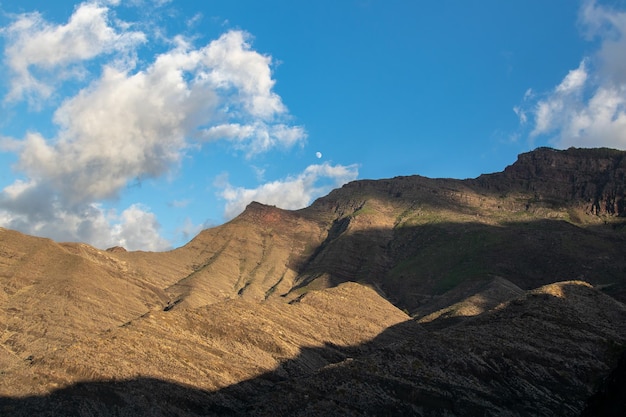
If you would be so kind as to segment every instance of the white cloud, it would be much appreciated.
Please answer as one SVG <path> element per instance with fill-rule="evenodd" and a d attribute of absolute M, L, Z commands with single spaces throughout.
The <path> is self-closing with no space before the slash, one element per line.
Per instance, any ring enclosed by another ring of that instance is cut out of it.
<path fill-rule="evenodd" d="M 16 167 L 26 178 L 0 191 L 0 225 L 60 240 L 82 240 L 100 247 L 114 243 L 133 248 L 153 249 L 166 247 L 166 242 L 159 237 L 157 220 L 147 207 L 132 204 L 118 216 L 102 212 L 100 201 L 118 198 L 129 182 L 162 176 L 176 169 L 185 153 L 194 144 L 221 139 L 227 141 L 249 158 L 277 147 L 289 148 L 304 142 L 307 134 L 302 127 L 288 124 L 289 114 L 280 97 L 272 89 L 271 57 L 254 51 L 251 47 L 249 35 L 242 31 L 229 31 L 207 45 L 197 48 L 180 36 L 167 43 L 175 46 L 139 68 L 132 58 L 147 35 L 131 30 L 134 25 L 109 19 L 110 7 L 119 3 L 94 1 L 80 4 L 66 24 L 56 25 L 48 22 L 38 13 L 16 15 L 12 24 L 0 32 L 6 39 L 4 58 L 11 72 L 8 102 L 48 97 L 56 84 L 73 74 L 83 77 L 72 81 L 84 83 L 76 94 L 66 98 L 54 112 L 54 124 L 58 130 L 52 138 L 33 130 L 19 140 L 0 137 L 1 150 L 16 152 L 20 158 Z M 95 73 L 85 62 L 97 58 L 102 60 Z"/>
<path fill-rule="evenodd" d="M 299 143 L 301 144 L 306 138 L 306 131 L 300 126 L 289 126 L 280 123 L 269 125 L 261 121 L 258 121 L 250 125 L 243 125 L 236 123 L 216 125 L 202 131 L 201 138 L 206 141 L 212 141 L 222 139 L 227 139 L 231 141 L 237 149 L 243 150 L 248 158 L 260 153 L 265 152 L 275 147 L 290 148 Z"/>
<path fill-rule="evenodd" d="M 134 204 L 122 212 L 119 218 L 119 222 L 113 226 L 112 237 L 118 242 L 117 244 L 131 250 L 138 249 L 157 251 L 167 249 L 170 244 L 159 235 L 159 225 L 154 214 L 146 210 L 146 208 L 138 204 Z"/>
<path fill-rule="evenodd" d="M 250 36 L 244 31 L 229 31 L 218 39 L 212 42 L 202 50 L 202 60 L 208 71 L 202 74 L 217 88 L 228 90 L 234 88 L 238 91 L 237 100 L 233 100 L 233 103 L 241 104 L 249 115 L 265 120 L 269 120 L 277 114 L 285 113 L 286 109 L 280 97 L 271 90 L 275 83 L 271 76 L 271 57 L 262 55 L 252 50 L 248 41 Z"/>
<path fill-rule="evenodd" d="M 583 61 L 577 69 L 569 71 L 567 75 L 562 82 L 558 85 L 556 89 L 556 93 L 563 94 L 574 94 L 580 91 L 584 86 L 587 79 L 587 71 L 585 67 L 585 61 Z"/>
<path fill-rule="evenodd" d="M 547 98 L 538 102 L 534 110 L 535 120 L 535 126 L 530 136 L 536 136 L 540 134 L 548 133 L 563 126 L 568 123 L 568 119 L 581 105 L 582 95 L 587 77 L 587 73 L 585 61 L 583 60 L 577 69 L 570 71 L 564 79 Z"/>
<path fill-rule="evenodd" d="M 319 165 L 310 165 L 301 173 L 296 176 L 263 184 L 256 188 L 252 189 L 241 187 L 234 187 L 222 178 L 220 182 L 225 188 L 218 194 L 227 201 L 224 214 L 227 219 L 231 219 L 241 213 L 250 202 L 255 201 L 265 204 L 277 206 L 284 209 L 298 209 L 308 206 L 314 199 L 327 193 L 331 190 L 357 178 L 358 174 L 358 168 L 355 164 L 347 166 L 324 163 Z"/>
<path fill-rule="evenodd" d="M 14 22 L 0 32 L 9 41 L 5 53 L 5 59 L 13 74 L 12 87 L 6 99 L 19 100 L 26 95 L 35 100 L 48 97 L 60 80 L 81 74 L 83 70 L 78 64 L 104 53 L 129 51 L 146 40 L 145 34 L 133 31 L 121 32 L 111 25 L 108 16 L 109 9 L 96 2 L 87 2 L 79 5 L 65 25 L 54 25 L 48 22 L 37 12 L 19 15 Z M 32 68 L 53 73 L 41 78 L 33 74 Z"/>
<path fill-rule="evenodd" d="M 115 197 L 128 181 L 136 178 L 159 177 L 179 161 L 187 145 L 186 138 L 195 135 L 197 126 L 210 124 L 217 116 L 217 105 L 230 100 L 231 96 L 218 96 L 227 76 L 219 76 L 220 80 L 207 83 L 204 73 L 208 69 L 201 64 L 207 54 L 201 50 L 186 50 L 176 49 L 157 57 L 154 63 L 144 70 L 131 74 L 112 67 L 105 67 L 102 76 L 59 107 L 54 119 L 59 127 L 59 136 L 53 140 L 47 140 L 38 134 L 29 134 L 25 139 L 19 167 L 32 178 L 47 182 L 71 204 Z M 205 130 L 204 137 L 225 137 L 233 141 L 250 156 L 270 149 L 276 146 L 290 147 L 305 137 L 302 127 L 291 127 L 281 123 L 271 124 L 256 120 L 252 126 L 243 126 L 237 123 L 215 125 Z M 246 85 L 244 94 L 253 89 L 251 85 Z M 240 48 L 235 46 L 235 56 L 241 53 Z M 186 80 L 190 72 L 195 78 Z M 221 50 L 220 58 L 228 55 Z M 232 63 L 229 68 L 235 72 L 235 67 Z"/>
<path fill-rule="evenodd" d="M 191 119 L 203 111 L 210 112 L 211 103 L 215 103 L 214 95 L 210 91 L 192 90 L 182 81 L 182 74 L 175 68 L 163 68 L 166 64 L 158 62 L 144 72 L 129 75 L 112 68 L 106 68 L 101 79 L 66 102 L 56 111 L 55 119 L 60 128 L 59 136 L 50 142 L 38 135 L 31 134 L 26 138 L 24 149 L 20 156 L 19 167 L 32 178 L 48 182 L 70 203 L 89 201 L 116 197 L 129 181 L 135 178 L 157 177 L 167 172 L 180 158 L 186 146 L 185 135 L 191 128 Z"/>
<path fill-rule="evenodd" d="M 17 181 L 10 186 L 5 188 L 0 196 L 0 225 L 34 235 L 53 237 L 56 241 L 75 241 L 88 242 L 96 247 L 103 248 L 119 245 L 131 250 L 143 250 L 158 251 L 170 248 L 171 244 L 159 235 L 160 228 L 155 215 L 140 205 L 133 205 L 118 215 L 112 210 L 106 210 L 96 203 L 84 204 L 68 207 L 58 200 L 51 191 L 31 182 Z"/>
<path fill-rule="evenodd" d="M 598 5 L 595 1 L 587 1 L 581 9 L 580 22 L 588 38 L 599 38 L 601 47 L 595 54 L 582 60 L 578 68 L 570 71 L 558 86 L 535 102 L 535 95 L 525 95 L 523 106 L 514 108 L 522 124 L 526 121 L 527 116 L 532 116 L 534 121 L 531 138 L 535 138 L 540 135 L 549 135 L 553 145 L 564 148 L 572 146 L 589 147 L 607 146 L 626 150 L 626 13 Z"/>

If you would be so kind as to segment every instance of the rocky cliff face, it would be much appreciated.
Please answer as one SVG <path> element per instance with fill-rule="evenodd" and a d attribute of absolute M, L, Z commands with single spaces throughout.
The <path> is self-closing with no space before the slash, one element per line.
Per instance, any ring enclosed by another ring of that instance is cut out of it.
<path fill-rule="evenodd" d="M 232 222 L 204 231 L 185 246 L 165 253 L 126 252 L 122 247 L 103 252 L 82 244 L 61 244 L 0 229 L 0 412 L 12 415 L 277 415 L 480 415 L 541 416 L 574 415 L 602 400 L 587 401 L 615 365 L 626 346 L 626 275 L 624 203 L 626 153 L 607 149 L 558 151 L 544 148 L 525 154 L 502 172 L 467 180 L 433 179 L 415 176 L 351 182 L 314 202 L 310 207 L 293 212 L 253 202 Z"/>
<path fill-rule="evenodd" d="M 518 191 L 531 194 L 536 202 L 546 201 L 558 204 L 566 203 L 583 206 L 587 213 L 598 215 L 604 214 L 622 216 L 626 216 L 626 191 L 625 187 L 626 163 L 624 152 L 610 149 L 578 149 L 572 148 L 565 151 L 560 151 L 548 148 L 540 148 L 535 151 L 520 155 L 517 161 L 500 173 L 480 176 L 475 182 L 480 187 L 501 192 Z"/>

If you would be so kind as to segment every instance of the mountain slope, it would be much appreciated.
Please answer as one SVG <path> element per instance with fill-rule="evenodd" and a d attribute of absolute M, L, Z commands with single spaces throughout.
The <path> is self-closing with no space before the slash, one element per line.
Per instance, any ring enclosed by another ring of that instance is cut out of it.
<path fill-rule="evenodd" d="M 272 388 L 255 400 L 254 407 L 258 415 L 395 415 L 522 416 L 552 416 L 577 415 L 584 406 L 585 398 L 590 395 L 616 360 L 624 346 L 626 331 L 626 307 L 584 283 L 575 281 L 553 284 L 536 289 L 459 325 L 436 331 L 427 331 L 413 321 L 399 324 L 371 343 L 382 343 L 374 351 L 323 369 L 317 373 Z M 397 340 L 389 342 L 379 339 L 390 338 L 397 332 Z"/>
<path fill-rule="evenodd" d="M 21 395 L 41 392 L 85 380 L 122 380 L 140 376 L 157 378 L 208 390 L 218 389 L 271 371 L 280 373 L 284 379 L 291 374 L 305 373 L 345 358 L 340 348 L 367 342 L 389 327 L 410 318 L 370 289 L 350 282 L 339 287 L 307 295 L 295 303 L 270 302 L 260 303 L 238 299 L 193 309 L 155 310 L 114 326 L 101 333 L 85 332 L 70 345 L 51 351 L 30 350 L 22 360 L 27 366 L 4 369 L 0 385 L 0 395 Z M 302 355 L 302 349 L 322 348 L 328 346 L 327 352 L 323 354 Z"/>
<path fill-rule="evenodd" d="M 14 416 L 113 415 L 198 416 L 202 415 L 313 416 L 341 415 L 490 416 L 550 416 L 577 415 L 613 365 L 626 344 L 626 306 L 581 282 L 556 283 L 531 291 L 455 326 L 432 331 L 394 309 L 372 291 L 357 284 L 345 284 L 333 289 L 311 292 L 293 305 L 282 303 L 250 303 L 240 299 L 183 313 L 175 311 L 150 315 L 115 331 L 109 338 L 87 341 L 73 348 L 73 355 L 59 355 L 30 365 L 36 377 L 49 378 L 74 373 L 94 382 L 77 382 L 43 395 L 0 398 L 0 408 Z M 386 322 L 365 323 L 380 314 L 392 314 Z M 325 339 L 341 340 L 338 344 L 319 343 Z M 396 321 L 371 340 L 370 335 Z M 327 336 L 314 335 L 323 328 Z"/>
<path fill-rule="evenodd" d="M 416 176 L 351 182 L 301 210 L 289 211 L 252 202 L 240 216 L 221 226 L 203 231 L 185 246 L 164 253 L 128 252 L 120 247 L 102 251 L 80 243 L 59 243 L 0 228 L 0 411 L 16 415 L 124 415 L 237 415 L 243 413 L 301 415 L 353 414 L 462 415 L 485 415 L 557 415 L 578 413 L 626 348 L 626 302 L 625 152 L 603 149 L 558 151 L 542 148 L 523 155 L 505 171 L 467 180 L 433 179 Z"/>
<path fill-rule="evenodd" d="M 82 244 L 59 244 L 47 239 L 36 238 L 0 228 L 0 276 L 2 283 L 0 294 L 2 305 L 0 312 L 0 325 L 4 331 L 0 337 L 3 347 L 16 356 L 26 358 L 36 353 L 53 351 L 72 343 L 81 335 L 102 331 L 160 306 L 166 298 L 164 290 L 154 286 L 134 274 L 127 264 L 103 252 Z"/>
<path fill-rule="evenodd" d="M 618 298 L 626 301 L 626 287 L 623 279 L 626 263 L 622 248 L 626 242 L 624 215 L 626 159 L 623 152 L 605 149 L 557 151 L 541 148 L 520 156 L 517 162 L 500 173 L 484 175 L 470 180 L 432 179 L 417 176 L 352 182 L 316 201 L 308 208 L 292 212 L 252 202 L 239 217 L 224 225 L 204 231 L 187 245 L 168 254 L 173 259 L 188 259 L 187 263 L 170 276 L 168 292 L 171 303 L 183 302 L 192 306 L 206 305 L 221 300 L 241 296 L 257 300 L 280 295 L 292 299 L 311 289 L 327 288 L 348 281 L 364 282 L 375 287 L 397 305 L 419 316 L 433 311 L 430 306 L 451 290 L 466 287 L 468 294 L 495 277 L 503 277 L 523 289 L 529 289 L 558 280 L 581 279 L 601 286 Z M 147 277 L 160 273 L 159 263 L 150 261 L 141 266 Z M 124 258 L 135 264 L 142 254 L 128 253 Z"/>
<path fill-rule="evenodd" d="M 626 236 L 623 219 L 626 165 L 625 152 L 609 150 L 577 150 L 558 151 L 543 148 L 520 156 L 517 162 L 502 173 L 485 175 L 473 180 L 430 179 L 417 176 L 375 181 L 356 181 L 330 193 L 302 211 L 309 213 L 334 213 L 334 218 L 325 241 L 301 270 L 296 281 L 301 286 L 312 285 L 316 287 L 349 280 L 368 282 L 380 288 L 398 305 L 416 314 L 428 314 L 430 303 L 449 291 L 459 287 L 473 288 L 498 276 L 504 277 L 523 289 L 529 289 L 558 280 L 581 279 L 604 287 L 617 297 L 623 297 L 626 262 L 623 251 Z"/>

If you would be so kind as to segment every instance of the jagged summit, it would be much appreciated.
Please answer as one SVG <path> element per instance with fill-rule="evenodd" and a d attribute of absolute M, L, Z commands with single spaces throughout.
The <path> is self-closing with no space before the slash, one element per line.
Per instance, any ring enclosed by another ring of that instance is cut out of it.
<path fill-rule="evenodd" d="M 278 222 L 288 216 L 294 217 L 293 211 L 281 209 L 273 205 L 268 205 L 253 201 L 247 205 L 243 213 L 238 216 L 247 220 L 271 223 Z"/>
<path fill-rule="evenodd" d="M 474 181 L 478 185 L 496 191 L 513 192 L 517 191 L 531 193 L 538 199 L 554 199 L 567 202 L 584 204 L 592 214 L 626 215 L 626 207 L 625 200 L 626 152 L 607 148 L 593 149 L 582 149 L 572 148 L 561 151 L 548 148 L 539 148 L 537 150 L 519 155 L 518 160 L 500 173 L 482 175 Z"/>

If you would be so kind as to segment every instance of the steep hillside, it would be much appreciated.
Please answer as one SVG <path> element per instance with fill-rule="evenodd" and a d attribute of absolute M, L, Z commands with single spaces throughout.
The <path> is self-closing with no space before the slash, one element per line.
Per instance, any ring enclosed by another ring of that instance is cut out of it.
<path fill-rule="evenodd" d="M 438 304 L 456 302 L 497 277 L 503 277 L 522 289 L 529 289 L 558 280 L 580 279 L 600 286 L 616 298 L 626 301 L 626 257 L 622 256 L 626 235 L 624 211 L 626 159 L 623 152 L 605 149 L 559 151 L 542 148 L 520 156 L 517 162 L 502 172 L 468 180 L 432 179 L 417 176 L 355 181 L 314 202 L 310 207 L 295 212 L 253 203 L 237 218 L 227 224 L 204 231 L 187 245 L 163 256 L 137 253 L 116 254 L 129 261 L 148 277 L 158 276 L 169 269 L 171 274 L 160 282 L 169 284 L 167 291 L 171 305 L 183 302 L 191 306 L 207 305 L 217 301 L 241 296 L 257 300 L 279 296 L 292 299 L 312 289 L 328 288 L 346 281 L 367 282 L 398 306 L 416 315 L 430 314 Z M 448 300 L 445 295 L 458 297 Z"/>
<path fill-rule="evenodd" d="M 583 283 L 574 281 L 553 284 L 533 290 L 458 324 L 434 330 L 409 319 L 373 292 L 357 284 L 345 284 L 333 289 L 311 292 L 295 303 L 251 303 L 240 299 L 194 310 L 153 313 L 112 331 L 106 338 L 87 338 L 67 352 L 32 361 L 27 379 L 13 380 L 2 388 L 22 394 L 0 398 L 0 409 L 13 416 L 108 415 L 200 416 L 275 415 L 312 416 L 346 415 L 483 416 L 552 416 L 577 415 L 617 361 L 626 343 L 626 306 Z M 57 388 L 48 393 L 33 394 L 29 384 L 43 384 Z"/>
<path fill-rule="evenodd" d="M 36 238 L 0 228 L 0 306 L 1 344 L 11 357 L 28 358 L 34 354 L 48 353 L 67 346 L 83 335 L 101 332 L 161 306 L 166 299 L 165 291 L 142 279 L 124 262 L 84 244 L 59 244 L 47 239 Z"/>
<path fill-rule="evenodd" d="M 84 332 L 69 346 L 59 346 L 51 351 L 43 351 L 33 348 L 21 354 L 20 366 L 5 368 L 0 383 L 0 395 L 17 396 L 34 393 L 44 393 L 53 389 L 86 380 L 125 380 L 140 376 L 158 378 L 207 390 L 215 390 L 272 371 L 282 373 L 283 377 L 313 370 L 344 358 L 341 348 L 365 343 L 389 327 L 409 319 L 406 315 L 370 289 L 356 284 L 347 283 L 339 287 L 316 293 L 308 294 L 296 303 L 290 304 L 279 302 L 258 303 L 238 299 L 192 309 L 154 310 L 113 326 L 101 333 Z M 328 352 L 301 356 L 303 349 L 322 348 L 328 345 Z"/>
<path fill-rule="evenodd" d="M 130 252 L 118 247 L 103 251 L 78 243 L 59 243 L 0 228 L 0 415 L 44 415 L 284 415 L 576 415 L 587 405 L 597 407 L 601 393 L 594 394 L 626 348 L 626 271 L 625 152 L 606 149 L 556 151 L 544 148 L 522 155 L 504 171 L 466 180 L 432 179 L 416 176 L 351 182 L 314 202 L 311 206 L 294 212 L 252 202 L 240 216 L 221 226 L 205 230 L 185 246 L 164 253 Z"/>
<path fill-rule="evenodd" d="M 577 415 L 584 406 L 584 401 L 595 389 L 624 346 L 626 331 L 626 307 L 582 282 L 563 282 L 538 288 L 458 325 L 436 331 L 425 329 L 413 321 L 401 323 L 371 342 L 377 349 L 322 369 L 317 373 L 273 387 L 254 399 L 253 406 L 256 415 L 418 415 L 481 416 L 554 416 Z"/>
<path fill-rule="evenodd" d="M 290 291 L 299 272 L 303 257 L 319 245 L 327 232 L 324 222 L 301 214 L 253 203 L 240 216 L 227 224 L 213 229 L 206 230 L 184 247 L 179 249 L 176 253 L 202 253 L 201 261 L 195 265 L 193 272 L 167 289 L 173 303 L 196 307 L 235 297 L 242 297 L 253 300 L 263 300 L 273 295 L 283 294 Z"/>
<path fill-rule="evenodd" d="M 356 181 L 330 193 L 303 211 L 307 213 L 333 213 L 334 217 L 326 239 L 304 265 L 296 281 L 300 287 L 318 287 L 350 280 L 370 283 L 383 291 L 397 305 L 419 315 L 431 312 L 431 304 L 452 290 L 451 296 L 464 287 L 466 296 L 495 277 L 503 277 L 523 289 L 529 289 L 558 280 L 580 279 L 599 285 L 618 298 L 625 300 L 624 279 L 626 270 L 624 213 L 626 160 L 623 152 L 603 149 L 558 151 L 543 148 L 520 156 L 518 161 L 501 173 L 486 175 L 470 180 L 430 179 L 417 176 L 375 181 Z"/>

